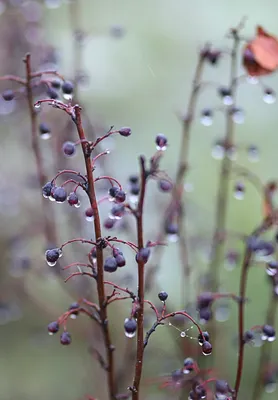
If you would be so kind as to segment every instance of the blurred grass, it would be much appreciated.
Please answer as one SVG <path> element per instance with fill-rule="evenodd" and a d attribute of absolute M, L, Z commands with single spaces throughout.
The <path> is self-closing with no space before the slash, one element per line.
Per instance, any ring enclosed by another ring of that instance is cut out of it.
<path fill-rule="evenodd" d="M 217 46 L 230 46 L 225 36 L 229 28 L 237 24 L 244 15 L 249 17 L 243 34 L 251 38 L 258 23 L 277 35 L 277 21 L 278 3 L 272 0 L 267 3 L 260 1 L 193 1 L 114 1 L 78 0 L 79 17 L 70 18 L 70 4 L 65 2 L 60 8 L 50 10 L 43 8 L 43 30 L 45 40 L 59 50 L 62 74 L 72 78 L 76 64 L 89 76 L 89 83 L 85 90 L 80 89 L 79 96 L 92 120 L 102 120 L 106 127 L 130 125 L 134 133 L 130 139 L 116 138 L 115 149 L 107 162 L 119 180 L 126 182 L 128 174 L 138 170 L 137 157 L 142 153 L 149 157 L 154 153 L 154 137 L 157 132 L 164 132 L 169 139 L 170 145 L 163 160 L 163 168 L 174 177 L 182 127 L 176 115 L 185 112 L 198 52 L 204 42 L 210 41 Z M 47 323 L 62 313 L 67 308 L 70 298 L 61 293 L 54 279 L 49 280 L 28 274 L 20 282 L 24 288 L 24 296 L 18 298 L 23 308 L 23 319 L 0 327 L 0 398 L 4 400 L 43 399 L 78 399 L 88 391 L 103 398 L 99 369 L 95 361 L 91 361 L 87 351 L 87 335 L 72 324 L 73 345 L 66 349 L 59 346 L 57 338 L 50 338 L 44 334 Z M 218 181 L 219 163 L 211 158 L 212 142 L 224 134 L 224 121 L 220 112 L 211 127 L 207 128 L 196 122 L 193 127 L 190 145 L 190 169 L 187 180 L 194 185 L 194 191 L 187 195 L 189 211 L 189 232 L 200 237 L 209 245 L 213 225 L 215 198 Z M 238 103 L 246 112 L 246 122 L 236 130 L 237 144 L 242 147 L 238 157 L 239 164 L 249 167 L 264 181 L 277 177 L 276 149 L 277 105 L 266 105 L 262 100 L 262 92 L 259 86 L 243 84 L 239 90 Z M 28 116 L 19 115 L 13 122 L 11 116 L 2 119 L 1 126 L 2 149 L 1 154 L 1 178 L 14 186 L 15 194 L 28 173 L 35 174 L 29 143 Z M 246 196 L 243 202 L 234 200 L 231 193 L 228 218 L 229 229 L 248 234 L 261 220 L 261 201 L 256 191 L 248 184 Z M 252 301 L 247 305 L 246 328 L 264 322 L 269 289 L 263 269 L 251 268 L 248 286 L 248 296 Z M 165 251 L 156 286 L 168 291 L 173 302 L 180 306 L 179 255 L 177 245 L 173 244 Z M 1 246 L 6 250 L 6 237 L 25 231 L 28 221 L 26 210 L 30 212 L 40 199 L 38 194 L 27 192 L 19 195 L 19 213 L 12 217 L 1 212 L 2 237 Z M 162 359 L 153 348 L 168 348 L 170 327 L 153 336 L 146 360 L 146 376 L 167 373 L 180 366 L 175 354 L 172 361 L 168 355 L 169 366 L 157 361 Z M 236 351 L 232 342 L 236 333 L 236 308 L 232 305 L 232 317 L 225 325 L 222 345 L 228 352 L 217 365 L 233 383 L 236 361 Z M 162 215 L 159 211 L 168 201 L 157 196 L 156 185 L 152 185 L 147 197 L 146 224 L 146 239 L 155 239 Z M 249 348 L 246 352 L 245 368 L 241 399 L 250 399 L 249 392 L 255 378 L 259 348 Z M 225 85 L 228 75 L 229 61 L 227 57 L 217 68 L 208 67 L 204 79 Z M 223 289 L 238 292 L 239 270 L 228 272 L 223 269 L 222 275 Z M 72 31 L 77 27 L 90 34 L 81 51 L 82 57 L 77 61 Z M 205 89 L 200 99 L 198 109 L 220 104 L 214 89 Z M 198 271 L 205 268 L 203 254 L 207 247 L 201 243 L 191 255 L 192 266 Z M 249 144 L 258 144 L 262 160 L 256 164 L 249 164 L 244 148 Z M 1 286 L 11 288 L 13 296 L 19 297 L 13 279 L 4 277 L 8 262 L 1 264 Z M 40 270 L 46 267 L 40 255 L 39 236 L 31 250 L 36 260 L 34 268 Z M 126 33 L 118 40 L 110 35 L 111 26 L 121 25 Z M 264 80 L 276 90 L 278 80 L 275 75 Z M 74 235 L 62 227 L 61 237 L 69 238 Z M 43 114 L 47 120 L 55 117 L 56 110 Z M 277 344 L 273 343 L 273 358 L 277 358 Z M 270 400 L 278 398 L 276 393 L 264 397 Z M 112 319 L 113 327 L 118 326 L 116 314 Z M 39 219 L 39 211 L 33 211 L 33 216 Z M 50 146 L 46 152 L 46 160 L 51 152 Z M 151 398 L 162 397 L 152 392 Z M 70 21 L 75 21 L 76 27 L 71 26 Z M 5 12 L 0 18 L 5 20 Z"/>

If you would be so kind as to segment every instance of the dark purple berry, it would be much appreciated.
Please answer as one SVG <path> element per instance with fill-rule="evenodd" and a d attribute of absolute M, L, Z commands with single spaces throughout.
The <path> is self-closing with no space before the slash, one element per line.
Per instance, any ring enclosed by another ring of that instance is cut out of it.
<path fill-rule="evenodd" d="M 120 190 L 116 191 L 115 196 L 115 200 L 119 203 L 121 203 L 125 201 L 126 199 L 126 195 L 124 191 L 119 189 Z"/>
<path fill-rule="evenodd" d="M 119 219 L 124 215 L 125 211 L 125 206 L 121 204 L 115 204 L 117 205 L 113 206 L 110 212 L 112 217 L 116 218 L 114 219 Z"/>
<path fill-rule="evenodd" d="M 110 196 L 114 199 L 115 198 L 117 193 L 119 190 L 119 188 L 115 186 L 112 186 L 111 189 L 110 187 L 108 192 Z"/>
<path fill-rule="evenodd" d="M 184 369 L 185 369 L 187 373 L 193 371 L 195 366 L 195 362 L 192 358 L 188 357 L 189 358 L 184 359 Z"/>
<path fill-rule="evenodd" d="M 204 355 L 210 355 L 212 352 L 212 346 L 210 342 L 208 341 L 204 341 L 202 345 L 202 351 Z"/>
<path fill-rule="evenodd" d="M 198 340 L 199 344 L 203 344 L 205 342 L 203 341 L 208 341 L 209 343 L 209 334 L 206 330 L 205 332 L 201 332 L 203 333 L 198 335 Z"/>
<path fill-rule="evenodd" d="M 119 132 L 119 134 L 125 137 L 127 137 L 131 135 L 131 128 L 129 127 L 124 127 L 120 128 L 118 132 Z"/>
<path fill-rule="evenodd" d="M 59 90 L 61 87 L 61 83 L 60 81 L 56 79 L 57 80 L 53 80 L 51 83 L 51 85 L 54 89 Z"/>
<path fill-rule="evenodd" d="M 104 227 L 107 229 L 112 229 L 114 226 L 116 222 L 116 220 L 115 219 L 107 218 L 104 222 Z"/>
<path fill-rule="evenodd" d="M 164 179 L 160 179 L 162 180 L 158 181 L 158 186 L 160 190 L 164 192 L 168 192 L 172 190 L 173 186 L 172 183 Z"/>
<path fill-rule="evenodd" d="M 204 323 L 209 321 L 210 319 L 211 321 L 212 316 L 212 312 L 210 308 L 208 307 L 206 308 L 201 308 L 199 311 L 199 317 L 202 322 L 204 322 Z"/>
<path fill-rule="evenodd" d="M 53 184 L 52 182 L 48 182 L 43 186 L 42 191 L 43 196 L 47 198 L 50 197 L 52 189 L 53 189 Z"/>
<path fill-rule="evenodd" d="M 172 370 L 171 377 L 174 382 L 177 382 L 183 379 L 184 377 L 182 369 L 178 369 L 173 371 Z"/>
<path fill-rule="evenodd" d="M 124 267 L 126 265 L 126 261 L 123 255 L 119 253 L 115 256 L 116 263 L 117 261 L 117 266 L 120 267 Z"/>
<path fill-rule="evenodd" d="M 162 302 L 163 300 L 163 302 L 167 300 L 168 296 L 168 293 L 164 291 L 162 291 L 158 293 L 158 297 Z"/>
<path fill-rule="evenodd" d="M 63 144 L 62 149 L 62 150 L 65 155 L 69 157 L 74 155 L 76 151 L 76 147 L 74 143 L 69 141 L 67 141 Z"/>
<path fill-rule="evenodd" d="M 63 203 L 67 198 L 67 194 L 66 190 L 62 187 L 56 187 L 53 192 L 53 197 L 57 203 Z"/>
<path fill-rule="evenodd" d="M 227 96 L 231 97 L 232 93 L 230 89 L 231 88 L 222 87 L 221 86 L 218 90 L 219 95 L 222 97 L 227 97 Z"/>
<path fill-rule="evenodd" d="M 130 175 L 129 177 L 129 181 L 131 184 L 135 184 L 139 182 L 139 178 L 138 175 Z"/>
<path fill-rule="evenodd" d="M 218 50 L 214 49 L 205 48 L 201 53 L 204 58 L 205 59 L 212 65 L 216 65 L 220 58 L 221 54 L 222 53 Z"/>
<path fill-rule="evenodd" d="M 51 334 L 57 333 L 59 330 L 59 325 L 57 321 L 52 321 L 54 322 L 49 323 L 48 328 L 48 332 Z"/>
<path fill-rule="evenodd" d="M 60 254 L 60 249 L 56 248 L 52 249 L 47 250 L 45 254 L 46 260 L 48 263 L 53 264 L 51 263 L 56 263 L 59 258 L 61 253 Z"/>
<path fill-rule="evenodd" d="M 75 192 L 71 192 L 68 197 L 67 200 L 69 205 L 72 206 L 79 204 L 79 200 L 77 194 Z"/>
<path fill-rule="evenodd" d="M 107 272 L 111 273 L 116 271 L 118 266 L 117 267 L 117 262 L 115 258 L 116 257 L 107 257 L 104 262 L 104 270 Z"/>
<path fill-rule="evenodd" d="M 263 335 L 267 338 L 269 339 L 273 339 L 274 341 L 276 333 L 274 327 L 273 327 L 270 325 L 267 324 L 263 326 L 262 331 Z"/>
<path fill-rule="evenodd" d="M 79 310 L 80 306 L 79 303 L 75 302 L 71 304 L 70 303 L 70 307 L 69 305 L 68 311 L 72 311 L 71 315 L 76 316 L 79 314 Z"/>
<path fill-rule="evenodd" d="M 134 195 L 135 196 L 139 195 L 140 191 L 140 184 L 138 183 L 132 183 L 130 187 L 130 194 Z"/>
<path fill-rule="evenodd" d="M 50 87 L 48 87 L 46 93 L 48 97 L 54 100 L 56 100 L 59 96 L 59 95 L 56 90 Z"/>
<path fill-rule="evenodd" d="M 64 94 L 71 95 L 73 92 L 74 87 L 72 83 L 68 81 L 64 81 L 61 86 L 62 91 Z"/>
<path fill-rule="evenodd" d="M 253 340 L 254 340 L 255 336 L 253 331 L 251 330 L 249 330 L 245 332 L 243 337 L 244 343 L 247 343 Z"/>
<path fill-rule="evenodd" d="M 157 146 L 157 148 L 161 150 L 165 150 L 167 145 L 167 141 L 168 141 L 166 136 L 163 134 L 158 134 L 156 137 L 155 142 Z"/>
<path fill-rule="evenodd" d="M 199 309 L 205 308 L 210 306 L 214 299 L 213 294 L 210 292 L 204 292 L 200 294 L 197 299 L 197 309 L 201 310 Z"/>
<path fill-rule="evenodd" d="M 71 336 L 69 332 L 63 332 L 60 337 L 60 343 L 63 345 L 70 345 L 71 343 Z"/>
<path fill-rule="evenodd" d="M 40 123 L 39 128 L 40 134 L 43 135 L 50 134 L 51 131 L 49 126 L 45 123 Z"/>
<path fill-rule="evenodd" d="M 178 224 L 174 223 L 168 223 L 168 221 L 165 225 L 165 233 L 168 235 L 177 235 L 179 232 Z"/>
<path fill-rule="evenodd" d="M 91 219 L 94 217 L 94 211 L 92 207 L 90 207 L 85 210 L 85 214 L 86 218 Z"/>
<path fill-rule="evenodd" d="M 133 318 L 126 318 L 124 324 L 124 329 L 127 334 L 131 334 L 131 335 L 135 333 L 137 328 L 137 323 L 135 319 Z"/>
<path fill-rule="evenodd" d="M 10 101 L 14 99 L 15 95 L 14 91 L 9 89 L 5 90 L 2 94 L 2 96 L 5 101 Z"/>
<path fill-rule="evenodd" d="M 138 262 L 142 262 L 147 263 L 148 259 L 149 259 L 151 250 L 150 249 L 149 247 L 144 247 L 146 248 L 141 248 L 136 255 L 136 261 Z"/>
<path fill-rule="evenodd" d="M 223 395 L 227 395 L 229 392 L 229 387 L 228 383 L 224 380 L 216 380 L 215 383 L 215 390 L 216 394 Z"/>

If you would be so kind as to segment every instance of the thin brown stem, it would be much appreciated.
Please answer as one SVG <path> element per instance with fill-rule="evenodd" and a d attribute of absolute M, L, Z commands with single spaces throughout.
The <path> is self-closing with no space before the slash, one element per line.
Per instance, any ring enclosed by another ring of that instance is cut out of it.
<path fill-rule="evenodd" d="M 224 153 L 224 157 L 221 164 L 219 181 L 216 208 L 215 227 L 213 237 L 211 253 L 211 259 L 209 268 L 211 275 L 211 288 L 213 292 L 217 292 L 219 287 L 219 270 L 222 258 L 223 258 L 223 242 L 221 238 L 226 226 L 229 186 L 230 178 L 232 167 L 232 161 L 228 156 L 226 150 Z M 238 49 L 240 41 L 237 30 L 233 30 L 233 46 L 231 54 L 230 87 L 229 87 L 232 98 L 235 104 L 236 96 L 236 90 L 237 86 L 236 82 L 238 58 Z M 226 132 L 224 142 L 225 146 L 232 146 L 234 142 L 234 124 L 231 109 L 231 107 L 227 107 L 226 112 Z"/>
<path fill-rule="evenodd" d="M 108 324 L 107 311 L 105 304 L 106 299 L 105 296 L 104 275 L 103 266 L 103 250 L 101 246 L 97 246 L 97 250 L 96 254 L 97 260 L 97 287 L 98 299 L 100 310 L 100 316 L 106 351 L 107 359 L 107 366 L 106 368 L 108 381 L 109 395 L 109 400 L 114 400 L 116 393 L 116 384 L 114 376 L 114 359 L 113 355 L 114 349 L 111 342 L 110 333 Z M 91 206 L 94 212 L 94 226 L 96 243 L 97 241 L 102 238 L 100 218 L 99 213 L 95 190 L 93 172 L 92 168 L 91 153 L 88 149 L 85 135 L 82 124 L 81 115 L 81 109 L 78 105 L 74 107 L 76 120 L 76 125 L 82 148 L 86 168 L 86 172 L 88 183 L 88 188 L 87 192 Z"/>
<path fill-rule="evenodd" d="M 238 325 L 238 359 L 237 368 L 236 379 L 234 387 L 235 392 L 232 399 L 237 400 L 242 377 L 244 357 L 245 342 L 244 339 L 244 324 L 245 304 L 244 300 L 239 302 Z M 243 261 L 241 269 L 240 284 L 239 293 L 239 298 L 243 300 L 246 296 L 246 292 L 248 271 L 252 255 L 252 251 L 247 244 Z M 266 218 L 260 226 L 254 231 L 250 237 L 258 236 L 264 231 L 271 227 L 273 221 L 272 216 Z"/>
<path fill-rule="evenodd" d="M 39 144 L 38 131 L 38 126 L 37 115 L 34 106 L 34 100 L 32 88 L 32 80 L 31 59 L 31 55 L 27 54 L 24 60 L 26 67 L 26 81 L 27 99 L 28 103 L 29 113 L 31 124 L 31 129 L 32 147 L 35 158 L 36 164 L 36 169 L 39 183 L 41 188 L 46 182 L 47 178 L 43 165 L 43 160 Z M 42 196 L 42 217 L 44 221 L 44 231 L 46 243 L 48 245 L 53 245 L 57 242 L 55 226 L 54 227 L 53 220 L 50 224 L 50 203 L 46 202 Z"/>
<path fill-rule="evenodd" d="M 265 367 L 267 366 L 271 359 L 272 345 L 269 343 L 266 345 L 261 346 L 260 356 L 258 366 L 258 370 L 256 375 L 255 382 L 252 399 L 254 400 L 258 400 L 261 398 L 263 390 L 262 380 Z M 274 288 L 270 288 L 272 289 L 270 294 L 268 303 L 266 319 L 266 323 L 274 327 L 276 322 L 277 299 L 277 295 L 273 289 Z"/>
<path fill-rule="evenodd" d="M 136 363 L 132 389 L 132 400 L 139 400 L 139 389 L 142 372 L 143 365 L 144 345 L 144 277 L 144 261 L 138 261 L 138 302 L 139 308 L 137 314 L 137 342 Z M 146 187 L 147 173 L 145 167 L 145 161 L 144 157 L 140 157 L 141 177 L 141 187 L 139 201 L 137 210 L 136 215 L 137 229 L 138 251 L 144 247 L 143 228 L 143 211 Z"/>

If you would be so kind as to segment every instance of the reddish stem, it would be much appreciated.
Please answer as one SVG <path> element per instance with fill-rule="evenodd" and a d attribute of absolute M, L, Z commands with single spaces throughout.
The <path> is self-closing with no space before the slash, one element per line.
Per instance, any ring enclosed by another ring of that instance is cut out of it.
<path fill-rule="evenodd" d="M 110 400 L 115 400 L 116 388 L 116 383 L 114 377 L 114 359 L 113 354 L 114 348 L 112 345 L 110 337 L 110 332 L 108 326 L 107 309 L 105 305 L 106 298 L 105 295 L 104 281 L 103 260 L 103 249 L 98 245 L 96 249 L 97 267 L 97 285 L 98 299 L 100 310 L 100 317 L 106 350 L 107 360 L 107 371 L 109 394 Z M 91 151 L 88 147 L 82 124 L 81 115 L 81 109 L 77 104 L 74 108 L 76 121 L 76 125 L 83 152 L 88 183 L 88 189 L 87 193 L 90 201 L 91 206 L 94 212 L 94 228 L 96 241 L 102 238 L 100 218 L 98 209 L 98 205 L 96 197 L 91 158 Z"/>
<path fill-rule="evenodd" d="M 135 372 L 133 381 L 132 392 L 132 400 L 139 400 L 139 388 L 141 379 L 143 363 L 144 345 L 144 277 L 144 261 L 138 261 L 138 305 L 139 307 L 137 315 L 137 348 L 136 359 Z M 141 179 L 141 187 L 140 194 L 136 216 L 137 225 L 137 229 L 138 251 L 144 247 L 143 230 L 143 210 L 145 195 L 146 188 L 147 174 L 145 166 L 145 159 L 141 155 L 140 159 Z"/>
<path fill-rule="evenodd" d="M 31 55 L 27 54 L 24 60 L 26 66 L 26 84 L 27 96 L 29 112 L 31 123 L 31 130 L 32 144 L 33 152 L 35 157 L 38 180 L 41 187 L 47 182 L 47 177 L 43 165 L 43 160 L 41 152 L 39 145 L 38 134 L 38 128 L 37 115 L 33 105 L 34 103 L 32 88 L 31 83 L 32 78 L 31 65 Z M 53 217 L 50 224 L 50 203 L 45 201 L 42 196 L 42 210 L 43 210 L 42 214 L 44 222 L 44 232 L 47 245 L 57 243 L 56 232 L 55 227 L 53 223 Z M 25 82 L 23 79 L 21 83 Z"/>

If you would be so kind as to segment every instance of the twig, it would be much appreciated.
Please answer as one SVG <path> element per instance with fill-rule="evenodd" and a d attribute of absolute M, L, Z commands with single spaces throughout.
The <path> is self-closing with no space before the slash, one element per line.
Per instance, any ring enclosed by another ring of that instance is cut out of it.
<path fill-rule="evenodd" d="M 144 262 L 138 260 L 138 302 L 139 308 L 137 314 L 137 344 L 136 361 L 135 370 L 132 389 L 132 400 L 139 400 L 139 388 L 142 372 L 143 363 L 144 345 L 144 278 Z M 143 230 L 143 211 L 145 195 L 147 176 L 147 172 L 145 166 L 145 159 L 141 155 L 140 159 L 141 179 L 141 185 L 140 194 L 136 216 L 137 227 L 137 231 L 138 251 L 144 247 Z"/>
<path fill-rule="evenodd" d="M 262 395 L 262 391 L 263 387 L 262 382 L 263 372 L 265 367 L 271 359 L 271 355 L 272 347 L 270 343 L 269 344 L 261 346 L 261 348 L 257 374 L 256 376 L 252 399 L 255 400 L 259 400 Z M 271 293 L 269 297 L 267 313 L 266 318 L 266 323 L 272 326 L 275 326 L 276 317 L 277 303 L 277 295 L 272 287 Z"/>
<path fill-rule="evenodd" d="M 226 223 L 228 200 L 228 194 L 232 165 L 232 161 L 228 156 L 227 152 L 225 151 L 221 166 L 216 206 L 215 228 L 213 238 L 211 252 L 211 259 L 209 269 L 211 276 L 211 287 L 212 291 L 217 292 L 219 287 L 219 269 L 223 254 L 223 244 L 220 238 L 226 227 Z M 237 30 L 232 30 L 233 34 L 233 46 L 231 54 L 230 89 L 231 96 L 235 103 L 236 89 L 237 64 L 238 50 L 240 42 L 240 38 Z M 234 124 L 231 111 L 231 107 L 227 107 L 226 112 L 226 132 L 224 141 L 225 145 L 232 146 L 234 139 Z"/>
<path fill-rule="evenodd" d="M 105 305 L 106 298 L 105 297 L 104 277 L 103 266 L 103 250 L 101 246 L 97 246 L 96 250 L 97 266 L 97 287 L 98 299 L 100 310 L 100 316 L 106 351 L 107 359 L 107 363 L 106 368 L 108 379 L 109 396 L 110 400 L 114 400 L 116 392 L 116 384 L 114 376 L 114 359 L 113 355 L 114 349 L 111 342 L 110 333 L 108 325 L 107 312 Z M 78 105 L 74 106 L 76 125 L 82 148 L 86 169 L 86 173 L 88 181 L 88 189 L 87 193 L 90 201 L 91 206 L 94 212 L 94 226 L 96 242 L 102 238 L 100 220 L 95 190 L 93 173 L 91 159 L 91 151 L 88 152 L 88 148 L 85 135 L 82 124 L 81 115 L 81 109 Z"/>
<path fill-rule="evenodd" d="M 243 370 L 244 352 L 245 347 L 244 334 L 244 320 L 245 302 L 241 301 L 239 302 L 238 325 L 238 358 L 236 378 L 234 389 L 235 389 L 235 393 L 232 398 L 235 400 L 239 397 L 238 396 L 241 380 Z M 252 251 L 247 243 L 244 257 L 243 262 L 241 269 L 240 285 L 239 294 L 239 298 L 244 299 L 246 293 L 247 279 L 248 271 L 252 255 Z M 260 234 L 271 226 L 273 222 L 271 217 L 267 217 L 259 227 L 253 232 L 251 236 L 259 236 Z"/>

